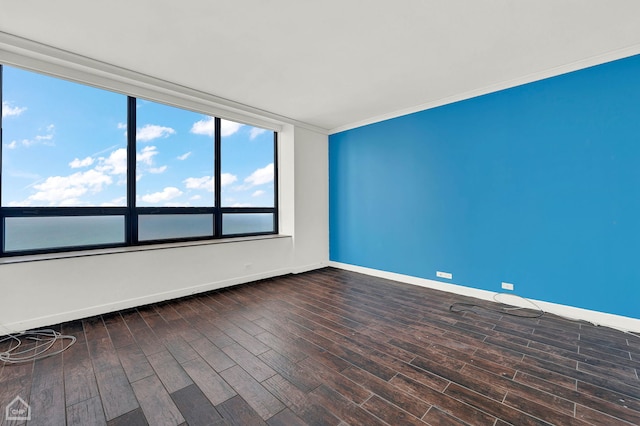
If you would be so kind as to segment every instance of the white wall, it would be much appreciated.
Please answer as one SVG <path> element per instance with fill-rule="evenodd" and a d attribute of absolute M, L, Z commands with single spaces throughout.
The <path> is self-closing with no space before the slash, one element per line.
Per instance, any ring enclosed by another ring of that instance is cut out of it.
<path fill-rule="evenodd" d="M 327 264 L 329 251 L 328 208 L 328 136 L 297 127 L 295 131 L 295 189 L 294 193 L 295 205 L 294 262 L 297 268 L 304 268 L 308 270 L 320 258 L 325 258 Z"/>
<path fill-rule="evenodd" d="M 29 329 L 214 289 L 267 277 L 308 270 L 325 266 L 328 262 L 328 137 L 324 135 L 286 124 L 279 135 L 280 209 L 281 233 L 287 237 L 216 243 L 150 250 L 132 251 L 79 257 L 16 263 L 0 262 L 0 335 L 10 331 Z"/>

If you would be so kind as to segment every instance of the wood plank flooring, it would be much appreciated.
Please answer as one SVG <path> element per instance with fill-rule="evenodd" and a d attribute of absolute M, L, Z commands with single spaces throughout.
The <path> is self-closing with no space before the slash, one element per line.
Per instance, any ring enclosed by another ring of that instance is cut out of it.
<path fill-rule="evenodd" d="M 452 302 L 474 303 L 491 308 L 496 304 L 334 269 L 328 268 L 307 273 L 276 278 L 172 301 L 59 325 L 54 328 L 77 337 L 77 342 L 63 354 L 22 365 L 0 365 L 0 406 L 4 421 L 4 407 L 18 395 L 30 403 L 33 419 L 27 424 L 76 425 L 381 425 L 640 425 L 640 337 L 546 314 L 539 318 L 518 318 L 478 308 L 465 312 L 449 312 Z"/>

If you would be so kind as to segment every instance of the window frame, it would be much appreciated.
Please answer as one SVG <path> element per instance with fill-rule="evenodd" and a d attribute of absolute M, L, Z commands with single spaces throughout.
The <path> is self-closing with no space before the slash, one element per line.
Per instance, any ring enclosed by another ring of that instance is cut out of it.
<path fill-rule="evenodd" d="M 207 114 L 215 119 L 214 148 L 214 175 L 215 179 L 214 198 L 214 207 L 174 207 L 150 206 L 140 207 L 136 206 L 136 99 L 150 100 L 145 98 L 100 87 L 93 86 L 61 77 L 8 65 L 29 72 L 34 72 L 53 78 L 60 79 L 102 90 L 124 94 L 127 98 L 127 206 L 107 207 L 94 206 L 89 207 L 7 207 L 0 205 L 0 258 L 41 254 L 71 252 L 87 250 L 178 243 L 185 242 L 240 238 L 254 236 L 275 235 L 279 234 L 278 181 L 278 131 L 270 129 L 273 133 L 273 154 L 274 174 L 273 179 L 274 193 L 273 207 L 222 207 L 221 198 L 221 122 L 222 118 L 217 115 Z M 5 247 L 6 227 L 6 218 L 25 217 L 115 216 L 124 216 L 124 243 L 81 245 L 24 250 L 6 251 Z M 158 239 L 139 241 L 138 226 L 140 215 L 174 215 L 213 214 L 213 234 L 209 236 Z M 236 214 L 251 213 L 267 213 L 273 215 L 273 231 L 223 235 L 222 228 L 223 214 Z M 2 194 L 3 121 L 0 115 L 0 201 Z M 3 66 L 0 62 L 0 103 L 3 98 Z M 194 110 L 180 105 L 161 101 L 149 100 L 177 108 L 190 111 Z M 239 122 L 237 119 L 224 119 Z"/>

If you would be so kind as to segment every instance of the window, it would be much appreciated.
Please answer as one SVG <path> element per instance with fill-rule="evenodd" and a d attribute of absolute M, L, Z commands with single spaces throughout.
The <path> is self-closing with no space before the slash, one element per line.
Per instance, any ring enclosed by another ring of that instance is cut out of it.
<path fill-rule="evenodd" d="M 222 227 L 222 235 L 232 235 L 259 232 L 274 232 L 276 226 L 274 213 L 265 208 L 273 208 L 275 204 L 275 171 L 273 134 L 263 129 L 247 126 L 239 127 L 237 123 L 221 120 L 221 197 L 223 214 Z"/>
<path fill-rule="evenodd" d="M 190 240 L 277 233 L 276 132 L 183 109 L 75 83 L 7 66 L 0 66 L 0 81 L 2 89 L 2 128 L 0 182 L 0 256 Z"/>

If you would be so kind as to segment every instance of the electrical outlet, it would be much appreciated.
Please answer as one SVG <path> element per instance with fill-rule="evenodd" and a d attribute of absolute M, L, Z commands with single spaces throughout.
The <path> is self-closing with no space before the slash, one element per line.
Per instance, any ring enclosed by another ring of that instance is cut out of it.
<path fill-rule="evenodd" d="M 505 282 L 502 282 L 502 289 L 509 290 L 513 291 L 514 289 L 514 284 Z"/>
<path fill-rule="evenodd" d="M 452 273 L 444 272 L 440 271 L 436 271 L 436 276 L 440 278 L 451 279 L 452 279 Z"/>

